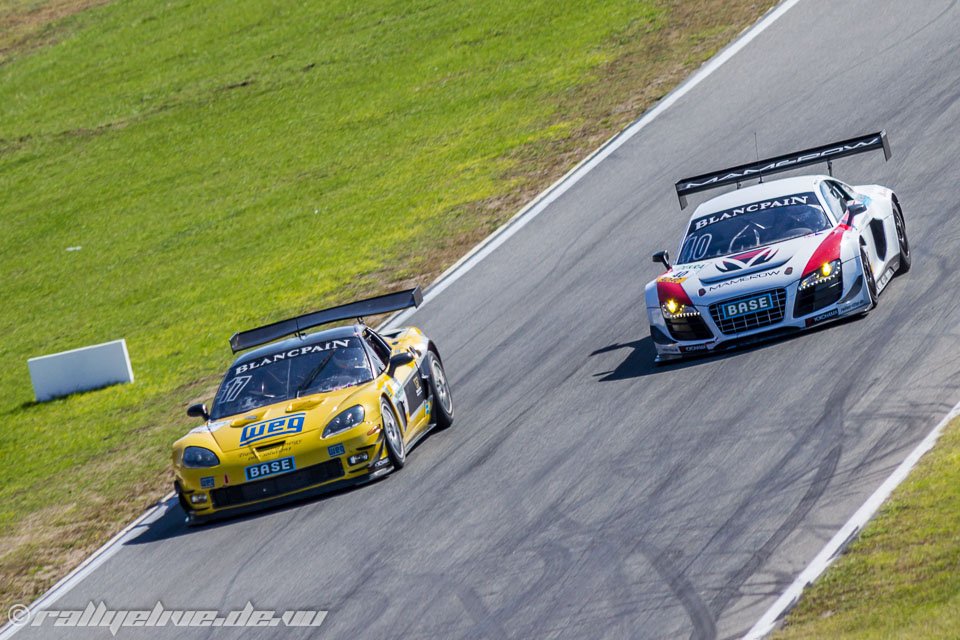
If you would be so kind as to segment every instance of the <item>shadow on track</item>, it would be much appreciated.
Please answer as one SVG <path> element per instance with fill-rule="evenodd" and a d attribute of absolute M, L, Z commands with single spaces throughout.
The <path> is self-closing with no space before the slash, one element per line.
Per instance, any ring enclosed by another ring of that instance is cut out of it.
<path fill-rule="evenodd" d="M 187 535 L 200 534 L 245 521 L 264 517 L 279 512 L 290 511 L 352 492 L 368 488 L 385 480 L 387 476 L 366 484 L 352 486 L 311 497 L 306 497 L 281 504 L 265 506 L 261 509 L 254 512 L 229 516 L 192 526 L 187 524 L 186 515 L 176 498 L 171 498 L 165 505 L 165 509 L 159 518 L 143 525 L 146 529 L 134 538 L 126 541 L 123 545 L 133 545 L 146 544 Z"/>
<path fill-rule="evenodd" d="M 144 530 L 133 538 L 125 541 L 124 545 L 147 544 L 172 538 L 215 530 L 236 523 L 259 518 L 275 513 L 289 511 L 315 504 L 319 504 L 333 498 L 364 490 L 375 490 L 374 487 L 388 481 L 393 476 L 394 472 L 369 482 L 345 487 L 316 495 L 305 495 L 301 497 L 290 497 L 289 501 L 265 506 L 255 511 L 223 517 L 192 526 L 187 524 L 186 515 L 176 497 L 169 499 L 164 505 L 162 513 L 154 519 L 139 526 Z M 435 429 L 418 441 L 413 449 L 408 450 L 408 455 L 442 432 Z"/>
<path fill-rule="evenodd" d="M 694 366 L 723 360 L 747 353 L 773 347 L 786 342 L 811 336 L 825 330 L 861 320 L 857 316 L 842 319 L 813 328 L 786 335 L 779 335 L 763 341 L 739 346 L 717 353 L 706 355 L 692 355 L 682 360 L 668 361 L 659 364 L 655 363 L 656 352 L 652 338 L 648 335 L 641 339 L 630 342 L 613 344 L 596 350 L 590 353 L 591 357 L 623 349 L 630 349 L 625 359 L 612 370 L 593 374 L 599 382 L 618 381 L 666 373 Z"/>

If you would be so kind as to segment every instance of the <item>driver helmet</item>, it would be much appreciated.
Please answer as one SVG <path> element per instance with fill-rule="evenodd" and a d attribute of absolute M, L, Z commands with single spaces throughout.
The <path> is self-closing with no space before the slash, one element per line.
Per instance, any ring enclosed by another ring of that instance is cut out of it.
<path fill-rule="evenodd" d="M 817 208 L 807 205 L 798 205 L 790 207 L 779 216 L 776 217 L 777 225 L 782 232 L 789 232 L 801 229 L 808 229 L 811 231 L 818 231 L 822 225 L 822 218 Z"/>
<path fill-rule="evenodd" d="M 331 360 L 331 364 L 336 368 L 345 371 L 360 368 L 365 368 L 366 364 L 362 349 L 355 347 L 349 347 L 345 348 L 339 348 L 334 351 Z"/>

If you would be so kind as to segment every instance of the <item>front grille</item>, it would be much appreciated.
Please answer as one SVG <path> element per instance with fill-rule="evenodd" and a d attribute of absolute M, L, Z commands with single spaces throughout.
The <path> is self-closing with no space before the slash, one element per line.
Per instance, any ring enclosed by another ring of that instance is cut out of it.
<path fill-rule="evenodd" d="M 711 316 L 721 332 L 728 335 L 773 325 L 783 320 L 785 315 L 786 292 L 784 288 L 753 293 L 722 301 L 709 306 Z M 721 305 L 735 303 L 756 297 L 765 293 L 772 293 L 774 300 L 774 308 L 755 312 L 729 319 L 722 319 L 720 309 Z"/>
<path fill-rule="evenodd" d="M 675 340 L 683 341 L 702 340 L 712 339 L 713 335 L 700 315 L 692 315 L 685 317 L 672 319 L 668 318 L 665 321 L 670 333 Z"/>
<path fill-rule="evenodd" d="M 214 507 L 219 508 L 238 505 L 268 498 L 303 489 L 344 475 L 342 464 L 339 457 L 326 462 L 272 478 L 265 479 L 234 486 L 220 488 L 211 491 L 211 497 Z"/>
<path fill-rule="evenodd" d="M 794 317 L 799 318 L 836 303 L 840 299 L 842 292 L 842 277 L 838 269 L 837 275 L 828 282 L 806 287 L 798 290 L 795 306 Z"/>

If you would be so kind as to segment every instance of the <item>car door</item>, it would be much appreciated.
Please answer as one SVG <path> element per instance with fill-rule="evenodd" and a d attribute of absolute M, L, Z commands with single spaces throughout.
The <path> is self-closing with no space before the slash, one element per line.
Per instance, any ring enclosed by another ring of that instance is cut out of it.
<path fill-rule="evenodd" d="M 869 206 L 865 212 L 855 217 L 849 224 L 859 232 L 862 241 L 875 278 L 882 273 L 890 252 L 882 221 L 876 217 L 874 209 Z M 862 196 L 858 196 L 852 189 L 835 180 L 824 180 L 822 191 L 832 209 L 839 205 L 841 215 L 847 215 L 849 203 L 863 201 Z"/>
<path fill-rule="evenodd" d="M 371 329 L 367 328 L 363 331 L 363 338 L 375 363 L 381 363 L 385 366 L 384 374 L 393 379 L 395 391 L 394 402 L 401 414 L 401 428 L 406 439 L 415 434 L 422 426 L 418 412 L 426 398 L 427 391 L 418 370 L 418 364 L 415 357 L 405 364 L 391 363 L 392 351 L 384 339 Z"/>

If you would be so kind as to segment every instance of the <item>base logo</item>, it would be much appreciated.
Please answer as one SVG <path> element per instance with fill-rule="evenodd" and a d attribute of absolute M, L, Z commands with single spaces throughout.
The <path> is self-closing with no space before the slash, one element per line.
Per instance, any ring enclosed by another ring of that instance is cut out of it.
<path fill-rule="evenodd" d="M 249 466 L 245 468 L 245 476 L 247 480 L 254 480 L 269 476 L 287 472 L 295 470 L 294 456 L 288 457 Z"/>

